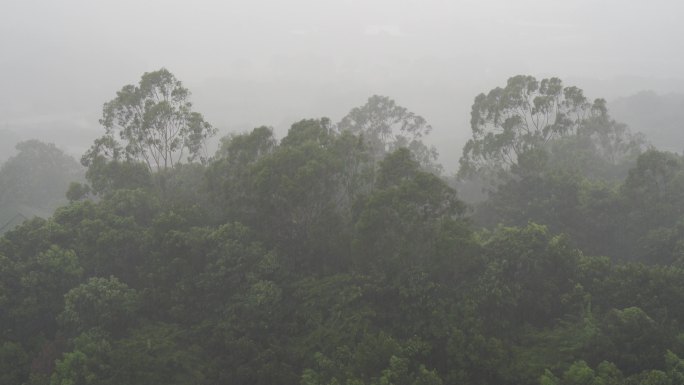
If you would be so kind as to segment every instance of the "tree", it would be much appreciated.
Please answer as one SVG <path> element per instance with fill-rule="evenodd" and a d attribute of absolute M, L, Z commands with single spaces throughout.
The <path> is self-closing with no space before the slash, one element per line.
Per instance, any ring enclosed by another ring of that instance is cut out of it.
<path fill-rule="evenodd" d="M 595 383 L 595 373 L 593 369 L 584 361 L 575 361 L 570 367 L 563 375 L 563 383 L 570 385 L 591 385 Z"/>
<path fill-rule="evenodd" d="M 322 261 L 343 260 L 335 257 L 343 253 L 343 235 L 351 218 L 350 209 L 358 195 L 368 190 L 368 179 L 370 164 L 365 146 L 360 138 L 348 132 L 337 134 L 327 118 L 307 119 L 294 123 L 279 145 L 273 135 L 272 129 L 265 127 L 255 128 L 252 132 L 223 138 L 221 148 L 207 170 L 206 175 L 208 189 L 223 213 L 223 221 L 238 221 L 254 228 L 268 244 L 278 244 L 287 255 L 297 255 L 297 261 L 306 261 L 309 256 L 316 256 L 319 262 L 316 266 L 322 267 L 327 264 Z"/>
<path fill-rule="evenodd" d="M 255 128 L 249 133 L 234 134 L 221 138 L 221 145 L 205 173 L 206 187 L 215 202 L 220 203 L 221 211 L 231 220 L 243 220 L 247 216 L 252 215 L 252 202 L 254 198 L 250 191 L 250 187 L 254 176 L 251 171 L 253 166 L 262 158 L 272 153 L 277 147 L 277 141 L 271 128 L 264 126 Z"/>
<path fill-rule="evenodd" d="M 499 228 L 484 245 L 487 268 L 480 278 L 479 299 L 481 313 L 488 319 L 494 313 L 500 318 L 492 323 L 491 331 L 503 334 L 520 332 L 516 328 L 524 325 L 547 326 L 559 317 L 577 310 L 577 305 L 571 295 L 576 286 L 578 271 L 578 261 L 581 255 L 580 251 L 572 248 L 565 236 L 554 236 L 543 226 L 531 223 L 525 228 Z"/>
<path fill-rule="evenodd" d="M 114 367 L 110 364 L 112 347 L 107 335 L 97 330 L 91 330 L 81 334 L 73 339 L 73 351 L 65 353 L 55 362 L 55 366 L 50 377 L 50 385 L 86 384 L 91 385 L 103 385 L 111 383 L 105 379 L 110 378 L 117 372 Z"/>
<path fill-rule="evenodd" d="M 104 377 L 109 384 L 128 384 L 132 385 L 165 384 L 171 385 L 180 384 L 197 384 L 204 383 L 200 369 L 204 360 L 197 354 L 201 351 L 187 341 L 183 341 L 183 330 L 177 326 L 159 323 L 144 326 L 133 331 L 131 335 L 112 344 L 111 351 L 106 360 L 99 360 L 110 363 L 113 370 L 110 376 Z"/>
<path fill-rule="evenodd" d="M 570 164 L 560 165 L 550 164 L 555 154 L 540 149 L 529 151 L 521 155 L 517 164 L 511 166 L 506 180 L 498 185 L 495 191 L 491 191 L 487 200 L 477 205 L 472 217 L 477 224 L 492 228 L 499 224 L 507 226 L 524 226 L 530 222 L 545 224 L 552 233 L 564 233 L 570 236 L 575 245 L 584 251 L 593 255 L 603 255 L 621 257 L 621 221 L 623 205 L 615 186 L 602 180 L 593 181 L 585 177 Z"/>
<path fill-rule="evenodd" d="M 76 255 L 72 250 L 64 250 L 55 245 L 31 258 L 22 258 L 15 264 L 19 285 L 12 285 L 11 275 L 2 277 L 10 285 L 15 287 L 14 291 L 8 293 L 16 305 L 11 315 L 15 320 L 15 332 L 25 337 L 43 335 L 48 338 L 52 338 L 57 328 L 55 318 L 63 306 L 64 294 L 79 282 L 83 272 Z"/>
<path fill-rule="evenodd" d="M 655 150 L 648 150 L 638 157 L 635 168 L 631 169 L 620 190 L 620 194 L 624 203 L 623 211 L 624 215 L 622 231 L 625 235 L 624 241 L 625 245 L 626 258 L 642 258 L 647 256 L 653 261 L 674 261 L 677 257 L 668 253 L 659 255 L 653 255 L 653 251 L 664 252 L 669 248 L 674 253 L 677 240 L 671 236 L 678 233 L 677 224 L 684 212 L 684 197 L 682 193 L 684 186 L 684 163 L 679 155 Z"/>
<path fill-rule="evenodd" d="M 377 188 L 367 197 L 359 201 L 356 206 L 354 243 L 356 264 L 362 270 L 367 271 L 372 268 L 390 275 L 406 270 L 410 266 L 418 264 L 434 265 L 437 254 L 435 250 L 445 227 L 454 230 L 450 225 L 458 222 L 465 209 L 463 203 L 457 198 L 456 191 L 450 188 L 445 182 L 435 175 L 422 171 L 409 150 L 404 148 L 389 154 L 380 164 L 377 181 Z"/>
<path fill-rule="evenodd" d="M 631 208 L 630 216 L 637 227 L 646 228 L 651 228 L 659 226 L 673 226 L 681 216 L 684 211 L 684 198 L 681 193 L 684 188 L 684 163 L 679 155 L 671 153 L 651 150 L 641 155 L 637 160 L 636 168 L 631 169 L 622 187 L 622 194 Z"/>
<path fill-rule="evenodd" d="M 339 231 L 330 232 L 331 228 L 338 228 L 341 220 L 337 204 L 340 181 L 344 178 L 345 168 L 334 150 L 335 135 L 329 128 L 328 119 L 304 120 L 293 124 L 280 146 L 269 155 L 263 157 L 251 167 L 251 191 L 254 207 L 254 214 L 247 223 L 262 231 L 274 243 L 291 255 L 297 255 L 300 260 L 306 256 L 321 254 L 312 250 L 313 245 L 327 245 L 321 240 L 328 239 L 334 234 L 339 235 Z M 326 248 L 326 255 L 333 251 Z"/>
<path fill-rule="evenodd" d="M 153 177 L 149 169 L 144 163 L 131 161 L 108 160 L 103 157 L 99 156 L 91 161 L 85 176 L 90 185 L 77 188 L 83 190 L 89 190 L 98 195 L 104 195 L 120 189 L 150 189 L 153 185 Z M 75 190 L 67 191 L 72 198 L 75 192 Z"/>
<path fill-rule="evenodd" d="M 396 104 L 395 101 L 386 96 L 372 95 L 364 106 L 353 108 L 338 124 L 338 130 L 343 131 L 349 131 L 353 134 L 363 136 L 372 154 L 375 161 L 379 161 L 387 154 L 403 147 L 409 148 L 423 167 L 431 171 L 440 171 L 440 167 L 434 164 L 438 156 L 434 147 L 428 147 L 420 140 L 423 136 L 429 134 L 432 128 L 423 117 L 409 111 L 405 108 Z"/>
<path fill-rule="evenodd" d="M 221 146 L 217 152 L 216 157 L 218 160 L 223 159 L 227 159 L 229 163 L 234 164 L 243 165 L 253 163 L 263 156 L 271 153 L 277 145 L 277 141 L 274 136 L 272 128 L 263 126 L 252 129 L 251 133 L 235 134 L 221 138 Z"/>
<path fill-rule="evenodd" d="M 658 369 L 663 368 L 665 361 L 663 355 L 671 340 L 664 333 L 666 329 L 658 326 L 658 323 L 639 307 L 633 306 L 621 310 L 613 309 L 607 312 L 600 325 L 601 333 L 592 345 L 590 354 L 598 359 L 611 361 L 626 374 L 633 374 L 650 369 Z"/>
<path fill-rule="evenodd" d="M 482 93 L 476 97 L 472 107 L 471 118 L 472 138 L 465 145 L 460 163 L 460 175 L 467 176 L 487 168 L 494 171 L 504 170 L 516 163 L 520 155 L 530 150 L 544 146 L 553 139 L 573 134 L 581 134 L 590 119 L 607 119 L 607 108 L 603 99 L 597 99 L 592 103 L 585 97 L 582 90 L 576 87 L 564 87 L 561 80 L 554 77 L 539 81 L 531 76 L 518 75 L 509 79 L 505 88 L 498 87 L 493 89 L 487 94 Z"/>
<path fill-rule="evenodd" d="M 28 371 L 29 361 L 26 353 L 19 344 L 7 341 L 0 343 L 0 383 L 7 384 L 19 384 L 24 383 Z"/>
<path fill-rule="evenodd" d="M 116 98 L 104 104 L 101 122 L 106 131 L 105 135 L 96 141 L 82 159 L 83 165 L 88 166 L 99 156 L 115 160 L 123 159 L 143 161 L 151 171 L 170 168 L 182 161 L 206 160 L 203 154 L 205 140 L 217 132 L 199 113 L 192 111 L 192 105 L 189 99 L 190 93 L 174 75 L 163 67 L 157 71 L 143 74 L 138 85 L 127 85 L 117 92 Z"/>

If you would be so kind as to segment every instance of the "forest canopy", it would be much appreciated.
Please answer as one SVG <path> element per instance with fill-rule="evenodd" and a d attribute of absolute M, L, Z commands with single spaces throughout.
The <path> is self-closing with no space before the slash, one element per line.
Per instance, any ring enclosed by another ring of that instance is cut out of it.
<path fill-rule="evenodd" d="M 202 154 L 203 143 L 216 129 L 190 107 L 189 91 L 166 69 L 144 74 L 138 85 L 125 86 L 104 107 L 102 123 L 105 132 L 84 157 L 85 181 L 78 164 L 51 145 L 33 141 L 18 145 L 18 153 L 0 168 L 0 202 L 40 202 L 55 211 L 50 217 L 29 219 L 0 236 L 0 384 L 38 385 L 191 384 L 346 384 L 350 385 L 529 384 L 552 385 L 682 384 L 684 376 L 684 159 L 678 154 L 658 150 L 609 115 L 609 106 L 600 98 L 590 101 L 578 87 L 565 87 L 559 78 L 512 77 L 506 85 L 476 96 L 472 110 L 472 138 L 464 148 L 459 179 L 443 176 L 433 149 L 422 141 L 431 128 L 424 118 L 386 96 L 374 95 L 336 124 L 324 117 L 300 119 L 279 140 L 268 126 L 226 136 L 213 156 Z M 486 179 L 488 184 L 483 199 L 466 201 L 458 192 Z"/>

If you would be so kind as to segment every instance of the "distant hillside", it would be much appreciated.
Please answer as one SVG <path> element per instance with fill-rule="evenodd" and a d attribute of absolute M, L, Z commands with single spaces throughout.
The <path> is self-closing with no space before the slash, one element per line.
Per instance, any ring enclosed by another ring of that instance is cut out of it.
<path fill-rule="evenodd" d="M 684 94 L 672 93 L 660 95 L 652 91 L 643 91 L 631 96 L 619 98 L 613 101 L 609 105 L 611 113 L 616 120 L 626 123 L 635 131 L 643 132 L 649 141 L 659 149 L 681 153 L 684 148 Z"/>

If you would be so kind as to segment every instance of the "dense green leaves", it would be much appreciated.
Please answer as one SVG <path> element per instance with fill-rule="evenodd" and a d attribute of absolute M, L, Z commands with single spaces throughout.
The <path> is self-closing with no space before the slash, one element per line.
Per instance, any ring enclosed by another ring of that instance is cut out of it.
<path fill-rule="evenodd" d="M 109 278 L 93 278 L 69 291 L 65 296 L 64 309 L 59 318 L 68 330 L 72 330 L 78 333 L 95 328 L 100 329 L 104 332 L 112 334 L 122 334 L 128 326 L 132 324 L 138 305 L 138 300 L 136 292 L 114 277 Z"/>

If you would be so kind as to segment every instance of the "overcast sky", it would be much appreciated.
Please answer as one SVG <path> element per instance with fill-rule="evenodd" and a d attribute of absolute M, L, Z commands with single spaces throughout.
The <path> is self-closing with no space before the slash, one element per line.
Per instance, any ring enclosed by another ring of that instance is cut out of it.
<path fill-rule="evenodd" d="M 167 67 L 193 91 L 197 109 L 224 131 L 265 124 L 283 131 L 294 119 L 328 116 L 335 120 L 374 93 L 385 94 L 434 123 L 434 139 L 446 163 L 454 163 L 468 134 L 469 105 L 476 94 L 504 84 L 508 77 L 522 73 L 538 76 L 558 76 L 585 89 L 587 96 L 613 98 L 648 88 L 661 92 L 683 92 L 684 46 L 684 1 L 521 0 L 461 1 L 431 0 L 280 0 L 224 1 L 194 0 L 0 0 L 0 129 L 44 133 L 51 140 L 94 137 L 102 133 L 96 122 L 103 103 L 125 84 L 136 82 L 144 72 Z M 74 153 L 83 145 L 73 145 Z"/>

